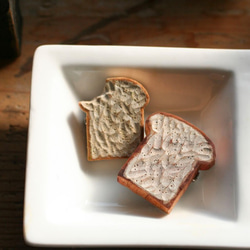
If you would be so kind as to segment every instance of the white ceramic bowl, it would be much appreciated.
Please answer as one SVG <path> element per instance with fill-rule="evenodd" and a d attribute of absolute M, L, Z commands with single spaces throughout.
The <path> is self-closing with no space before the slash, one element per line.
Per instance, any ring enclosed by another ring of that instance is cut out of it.
<path fill-rule="evenodd" d="M 146 47 L 112 46 L 71 46 L 49 45 L 40 47 L 36 50 L 33 67 L 26 180 L 24 220 L 24 232 L 26 241 L 31 244 L 40 245 L 85 246 L 149 246 L 250 247 L 250 201 L 250 153 L 250 50 L 228 50 Z M 165 111 L 181 116 L 202 129 L 215 143 L 217 156 L 216 165 L 210 170 L 202 172 L 198 180 L 189 187 L 187 191 L 174 208 L 170 215 L 167 215 L 128 189 L 117 183 L 116 176 L 125 160 L 113 160 L 94 162 L 88 162 L 86 158 L 86 140 L 84 122 L 84 114 L 78 106 L 78 101 L 91 99 L 102 92 L 106 77 L 127 76 L 137 80 L 143 84 L 151 96 L 151 100 L 145 111 L 145 117 L 154 111 Z"/>

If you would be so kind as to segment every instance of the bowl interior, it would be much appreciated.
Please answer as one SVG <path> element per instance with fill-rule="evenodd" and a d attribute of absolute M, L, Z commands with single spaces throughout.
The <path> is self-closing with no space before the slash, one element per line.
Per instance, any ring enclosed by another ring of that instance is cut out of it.
<path fill-rule="evenodd" d="M 235 96 L 234 77 L 232 73 L 216 69 L 197 69 L 189 70 L 185 69 L 109 67 L 98 67 L 82 65 L 65 65 L 61 67 L 60 91 L 56 91 L 55 101 L 62 104 L 63 111 L 53 116 L 54 136 L 59 137 L 63 134 L 68 140 L 68 145 L 64 145 L 60 140 L 56 141 L 67 155 L 67 160 L 61 160 L 60 170 L 56 167 L 52 170 L 56 172 L 57 179 L 53 181 L 55 187 L 50 196 L 50 202 L 54 204 L 56 208 L 60 210 L 75 206 L 84 212 L 89 211 L 100 213 L 106 213 L 156 217 L 163 217 L 165 214 L 131 191 L 117 183 L 116 178 L 119 171 L 126 160 L 107 160 L 95 162 L 88 162 L 86 156 L 86 134 L 84 122 L 85 114 L 78 108 L 78 101 L 89 100 L 102 93 L 106 77 L 119 76 L 131 77 L 141 82 L 148 91 L 150 96 L 150 102 L 145 111 L 145 118 L 153 112 L 162 111 L 178 115 L 192 123 L 204 131 L 215 144 L 217 157 L 215 166 L 207 171 L 202 171 L 197 181 L 192 183 L 173 210 L 178 215 L 184 211 L 225 220 L 235 220 L 237 212 L 235 150 L 233 146 L 234 134 Z M 59 125 L 65 123 L 65 118 L 67 123 L 58 130 Z M 56 152 L 56 144 L 52 151 Z M 70 183 L 66 188 L 65 183 Z"/>

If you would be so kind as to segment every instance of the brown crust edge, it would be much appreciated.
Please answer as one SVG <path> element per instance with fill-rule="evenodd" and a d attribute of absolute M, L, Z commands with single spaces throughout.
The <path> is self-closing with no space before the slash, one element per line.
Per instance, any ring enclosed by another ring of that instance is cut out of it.
<path fill-rule="evenodd" d="M 163 112 L 156 112 L 147 117 L 145 128 L 146 132 L 146 136 L 130 157 L 123 166 L 119 172 L 117 177 L 117 181 L 122 185 L 128 188 L 135 193 L 139 195 L 148 201 L 155 206 L 159 208 L 168 214 L 170 213 L 175 205 L 179 200 L 198 173 L 199 170 L 206 170 L 210 168 L 214 165 L 216 156 L 214 143 L 209 139 L 205 133 L 195 126 L 182 118 L 172 114 Z M 179 120 L 187 124 L 195 129 L 201 133 L 207 140 L 213 148 L 213 159 L 209 162 L 205 162 L 201 161 L 197 162 L 195 166 L 193 171 L 192 171 L 181 185 L 176 196 L 172 200 L 166 204 L 163 203 L 163 201 L 158 199 L 145 190 L 141 188 L 135 184 L 130 180 L 124 177 L 123 174 L 130 160 L 131 160 L 140 152 L 142 148 L 148 140 L 148 136 L 152 130 L 151 129 L 151 124 L 149 120 L 151 116 L 156 114 L 162 114 Z"/>
<path fill-rule="evenodd" d="M 86 128 L 87 148 L 87 157 L 88 161 L 108 160 L 113 159 L 125 159 L 129 157 L 130 156 L 118 157 L 114 157 L 112 156 L 108 157 L 104 157 L 92 158 L 91 156 L 91 152 L 90 139 L 91 137 L 89 129 L 89 124 L 90 118 L 89 111 L 82 106 L 80 101 L 78 104 L 82 110 L 86 113 Z M 129 81 L 136 85 L 139 85 L 143 92 L 145 93 L 146 97 L 146 101 L 144 105 L 141 109 L 141 120 L 140 124 L 141 134 L 141 140 L 143 139 L 144 135 L 144 110 L 145 108 L 148 104 L 150 100 L 150 97 L 147 91 L 142 84 L 135 80 L 127 77 L 108 77 L 107 79 L 106 77 L 106 82 L 111 81 L 120 80 Z"/>

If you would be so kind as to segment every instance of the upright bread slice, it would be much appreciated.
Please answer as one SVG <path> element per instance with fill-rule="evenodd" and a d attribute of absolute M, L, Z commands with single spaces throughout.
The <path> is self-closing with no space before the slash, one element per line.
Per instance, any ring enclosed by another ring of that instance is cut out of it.
<path fill-rule="evenodd" d="M 215 162 L 215 149 L 213 144 L 209 138 L 200 130 L 191 124 L 181 118 L 171 114 L 161 113 L 155 113 L 147 118 L 145 128 L 146 132 L 146 136 L 139 146 L 123 166 L 118 175 L 118 182 L 127 187 L 167 213 L 170 213 L 173 207 L 188 187 L 191 182 L 197 175 L 199 170 L 206 170 L 213 166 Z"/>
<path fill-rule="evenodd" d="M 103 94 L 90 101 L 83 101 L 79 102 L 80 107 L 86 114 L 87 147 L 88 153 L 88 160 L 98 160 L 116 158 L 128 158 L 141 141 L 143 139 L 144 127 L 144 107 L 149 103 L 149 96 L 145 88 L 138 81 L 124 77 L 114 77 L 112 78 L 107 78 L 103 93 Z"/>

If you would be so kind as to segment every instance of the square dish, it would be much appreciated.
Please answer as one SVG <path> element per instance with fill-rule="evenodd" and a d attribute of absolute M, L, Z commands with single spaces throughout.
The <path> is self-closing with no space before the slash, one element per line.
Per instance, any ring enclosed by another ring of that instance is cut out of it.
<path fill-rule="evenodd" d="M 247 236 L 250 232 L 250 197 L 248 193 L 250 175 L 248 154 L 250 133 L 250 84 L 250 50 L 227 50 L 115 46 L 82 46 L 46 45 L 38 48 L 35 53 L 33 66 L 26 178 L 24 218 L 24 234 L 26 242 L 34 245 L 53 246 L 167 246 L 190 247 L 250 247 L 250 240 Z M 165 214 L 129 190 L 117 183 L 116 177 L 125 160 L 109 160 L 89 163 L 86 158 L 86 140 L 83 114 L 78 105 L 78 101 L 91 99 L 102 92 L 106 77 L 124 76 L 136 79 L 143 84 L 150 94 L 151 100 L 145 111 L 145 117 L 156 111 L 165 111 L 182 117 L 202 129 L 214 142 L 217 155 L 216 165 L 210 170 L 200 174 L 199 179 L 189 187 L 169 216 Z"/>

